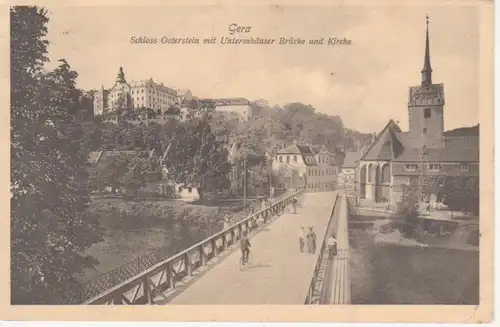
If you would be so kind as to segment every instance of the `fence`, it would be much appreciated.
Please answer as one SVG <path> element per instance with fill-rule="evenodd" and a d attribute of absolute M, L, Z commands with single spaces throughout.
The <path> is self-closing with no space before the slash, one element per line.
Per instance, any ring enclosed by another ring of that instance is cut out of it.
<path fill-rule="evenodd" d="M 324 299 L 327 288 L 328 283 L 323 280 L 324 276 L 320 275 L 325 271 L 322 269 L 322 264 L 328 259 L 324 254 L 328 255 L 326 250 L 329 232 L 333 229 L 336 235 L 337 221 L 338 223 L 336 212 L 338 207 L 339 199 L 340 196 L 338 191 L 337 193 L 332 210 L 330 220 L 329 220 L 321 246 L 319 249 L 319 254 L 312 274 L 312 278 L 309 287 L 306 299 L 305 300 L 305 304 L 316 304 L 321 303 Z"/>
<path fill-rule="evenodd" d="M 133 267 L 127 275 L 133 274 L 133 277 L 129 278 L 86 301 L 82 304 L 151 304 L 155 296 L 163 292 L 177 288 L 175 284 L 187 276 L 192 276 L 194 271 L 206 265 L 212 259 L 217 257 L 219 253 L 226 251 L 230 246 L 238 241 L 244 231 L 250 232 L 261 224 L 266 224 L 272 216 L 281 213 L 294 197 L 302 194 L 304 190 L 300 190 L 251 215 L 229 227 L 209 237 L 181 252 L 165 260 L 151 264 L 143 272 L 134 273 L 147 266 L 147 262 L 137 262 L 135 271 Z M 117 278 L 113 281 L 118 281 L 120 276 L 109 276 Z"/>

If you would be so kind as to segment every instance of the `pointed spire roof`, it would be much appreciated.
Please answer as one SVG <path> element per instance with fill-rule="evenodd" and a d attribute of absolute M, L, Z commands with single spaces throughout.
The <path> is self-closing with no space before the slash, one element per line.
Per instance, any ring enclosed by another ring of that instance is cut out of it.
<path fill-rule="evenodd" d="M 119 72 L 117 76 L 116 83 L 126 83 L 125 76 L 124 77 L 123 67 L 120 67 L 119 70 Z"/>
<path fill-rule="evenodd" d="M 430 60 L 429 38 L 429 17 L 427 14 L 426 19 L 426 43 L 425 47 L 424 64 L 423 68 L 421 72 L 422 76 L 422 85 L 428 85 L 432 84 L 432 70 Z"/>

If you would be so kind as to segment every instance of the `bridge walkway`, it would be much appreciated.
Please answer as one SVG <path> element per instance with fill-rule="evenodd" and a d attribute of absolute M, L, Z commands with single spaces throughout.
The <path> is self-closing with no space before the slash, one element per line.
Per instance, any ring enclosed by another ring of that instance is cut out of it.
<path fill-rule="evenodd" d="M 231 305 L 236 304 L 303 304 L 308 292 L 308 288 L 312 277 L 311 273 L 318 257 L 319 247 L 323 239 L 333 208 L 336 192 L 306 194 L 301 206 L 297 208 L 297 214 L 292 213 L 290 205 L 285 213 L 270 224 L 250 236 L 250 241 L 252 245 L 250 264 L 241 272 L 238 264 L 241 254 L 238 243 L 232 246 L 227 255 L 215 265 L 201 274 L 188 286 L 180 292 L 171 295 L 167 294 L 160 294 L 154 300 L 154 304 L 179 304 L 183 305 L 200 304 L 212 305 L 219 304 Z M 301 226 L 313 226 L 317 236 L 317 254 L 301 253 L 299 249 L 298 234 Z"/>

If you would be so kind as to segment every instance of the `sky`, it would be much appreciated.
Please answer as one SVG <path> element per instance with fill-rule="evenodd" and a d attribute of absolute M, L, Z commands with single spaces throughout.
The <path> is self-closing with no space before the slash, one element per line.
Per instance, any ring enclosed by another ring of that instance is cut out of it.
<path fill-rule="evenodd" d="M 426 14 L 430 17 L 430 49 L 434 83 L 445 83 L 445 129 L 475 125 L 479 120 L 479 32 L 477 6 L 388 6 L 376 7 L 345 5 L 274 6 L 260 5 L 232 6 L 228 5 L 208 6 L 195 6 L 132 7 L 48 7 L 50 20 L 48 30 L 50 68 L 57 64 L 58 59 L 64 58 L 80 74 L 76 85 L 83 89 L 111 88 L 122 65 L 128 82 L 151 78 L 173 88 L 190 89 L 194 96 L 215 98 L 230 97 L 244 97 L 250 100 L 266 99 L 271 105 L 298 102 L 310 104 L 319 112 L 340 116 L 346 127 L 363 132 L 377 132 L 391 119 L 397 120 L 404 131 L 408 128 L 408 87 L 419 84 L 424 57 Z M 130 37 L 158 37 L 167 36 L 207 38 L 229 36 L 228 28 L 231 23 L 253 27 L 249 33 L 236 33 L 236 37 L 335 37 L 353 40 L 350 46 L 302 45 L 230 45 L 130 44 Z"/>

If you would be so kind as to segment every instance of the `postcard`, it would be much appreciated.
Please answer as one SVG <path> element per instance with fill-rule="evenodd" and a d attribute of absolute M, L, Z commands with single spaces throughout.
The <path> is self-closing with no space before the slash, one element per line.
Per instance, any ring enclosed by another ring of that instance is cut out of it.
<path fill-rule="evenodd" d="M 42 5 L 10 5 L 2 8 L 10 23 L 4 37 L 11 61 L 4 74 L 10 118 L 5 113 L 5 149 L 11 149 L 3 163 L 10 166 L 10 209 L 5 206 L 5 254 L 3 319 L 24 320 L 374 322 L 438 322 L 475 323 L 491 321 L 493 297 L 493 24 L 492 1 L 379 2 L 221 2 L 101 3 L 53 1 Z"/>

